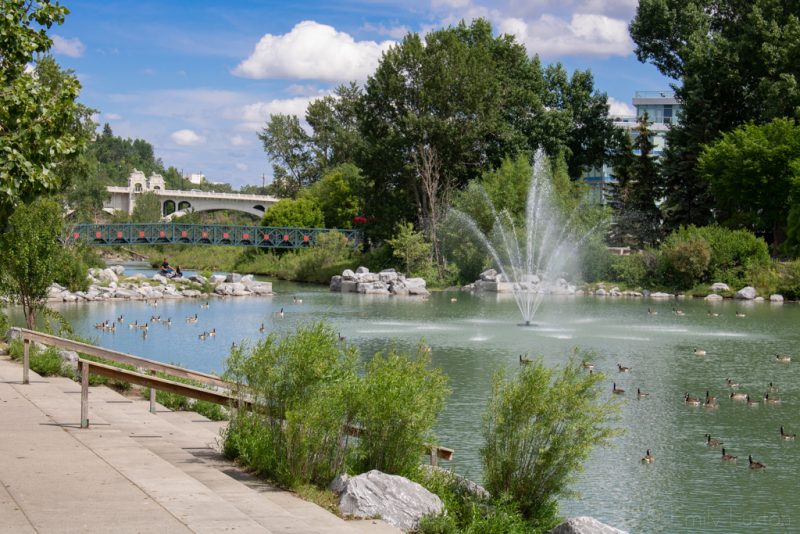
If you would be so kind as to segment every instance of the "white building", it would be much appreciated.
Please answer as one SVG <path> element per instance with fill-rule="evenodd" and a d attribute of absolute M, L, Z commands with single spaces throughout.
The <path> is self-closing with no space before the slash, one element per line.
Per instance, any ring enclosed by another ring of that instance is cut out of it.
<path fill-rule="evenodd" d="M 193 184 L 198 185 L 206 181 L 205 175 L 201 173 L 193 173 L 187 176 L 184 176 L 184 178 Z"/>

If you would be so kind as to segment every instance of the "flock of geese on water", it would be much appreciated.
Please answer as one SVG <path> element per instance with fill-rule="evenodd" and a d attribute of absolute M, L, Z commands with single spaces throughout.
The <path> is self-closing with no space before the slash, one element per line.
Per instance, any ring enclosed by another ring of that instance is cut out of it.
<path fill-rule="evenodd" d="M 749 406 L 759 406 L 762 401 L 753 399 L 748 394 L 735 391 L 740 385 L 730 378 L 726 378 L 726 384 L 730 390 L 729 397 L 732 401 L 744 402 Z M 688 393 L 684 394 L 684 403 L 689 406 L 703 406 L 710 409 L 718 408 L 717 397 L 711 395 L 707 389 L 704 400 Z M 722 442 L 714 438 L 710 434 L 706 434 L 706 445 L 710 448 L 716 448 L 721 447 L 721 460 L 728 462 L 735 462 L 737 457 L 726 452 Z M 763 404 L 776 405 L 781 403 L 781 399 L 769 394 L 779 389 L 770 381 L 763 397 Z M 750 469 L 757 470 L 765 469 L 766 465 L 753 459 L 752 455 L 748 455 L 748 464 Z M 784 426 L 780 426 L 779 433 L 781 439 L 785 441 L 794 441 L 797 434 L 785 432 Z M 641 458 L 641 463 L 650 464 L 655 462 L 655 458 L 650 449 L 647 448 L 645 456 Z M 791 362 L 791 356 L 777 354 L 773 362 L 787 364 Z M 593 373 L 595 365 L 585 360 L 581 362 L 581 367 Z M 612 394 L 619 395 L 625 394 L 625 390 L 620 388 L 613 381 L 612 386 Z M 617 362 L 618 373 L 628 373 L 632 369 Z M 699 358 L 707 355 L 706 350 L 695 348 L 692 353 Z M 651 395 L 637 387 L 637 399 L 647 398 Z M 533 361 L 526 355 L 519 355 L 520 364 L 528 364 Z M 673 316 L 686 316 L 685 311 L 672 307 Z M 706 314 L 710 317 L 719 317 L 720 313 L 709 310 Z M 746 314 L 737 310 L 735 314 L 736 318 L 745 318 Z M 658 315 L 658 311 L 648 308 L 647 313 L 652 316 Z"/>
<path fill-rule="evenodd" d="M 160 325 L 170 329 L 173 323 L 171 318 L 162 319 L 160 315 L 151 315 L 148 321 L 141 322 L 137 319 L 127 325 L 132 330 L 137 330 L 141 331 L 142 338 L 146 340 L 151 325 Z M 116 333 L 118 323 L 123 326 L 124 322 L 124 314 L 120 314 L 115 320 L 105 320 L 94 325 L 95 329 L 105 332 Z M 217 331 L 215 327 L 210 330 L 205 330 L 198 335 L 198 339 L 202 341 L 217 336 Z M 197 324 L 200 320 L 199 314 L 195 313 L 186 317 L 185 324 Z M 285 318 L 286 314 L 283 307 L 280 310 L 272 314 L 273 319 L 281 319 Z M 158 308 L 158 301 L 145 301 L 146 304 L 154 308 Z M 205 310 L 209 309 L 210 305 L 208 301 L 200 304 L 200 310 Z M 259 332 L 263 334 L 267 328 L 263 322 L 259 326 Z M 303 300 L 295 296 L 293 299 L 293 304 L 302 304 Z M 340 333 L 339 340 L 344 342 L 345 338 Z M 232 348 L 235 348 L 236 344 L 232 343 Z"/>

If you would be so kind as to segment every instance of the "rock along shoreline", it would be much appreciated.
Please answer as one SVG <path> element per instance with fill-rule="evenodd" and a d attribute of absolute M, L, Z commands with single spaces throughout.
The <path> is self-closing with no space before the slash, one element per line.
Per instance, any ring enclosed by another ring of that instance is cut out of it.
<path fill-rule="evenodd" d="M 89 269 L 87 278 L 91 286 L 85 291 L 72 292 L 58 284 L 50 285 L 47 302 L 93 302 L 131 300 L 158 300 L 167 299 L 266 296 L 274 295 L 271 282 L 253 280 L 253 275 L 243 275 L 235 273 L 224 275 L 213 275 L 207 278 L 200 275 L 193 275 L 186 278 L 169 279 L 159 274 L 148 277 L 141 273 L 125 276 L 125 268 L 119 264 L 102 269 L 96 268 Z"/>

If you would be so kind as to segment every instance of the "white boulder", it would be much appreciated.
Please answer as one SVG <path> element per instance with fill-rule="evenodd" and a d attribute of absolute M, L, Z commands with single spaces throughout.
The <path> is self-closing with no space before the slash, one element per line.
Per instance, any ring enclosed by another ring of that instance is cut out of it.
<path fill-rule="evenodd" d="M 359 266 L 356 270 L 356 274 L 366 274 L 370 272 L 368 268 L 364 266 Z"/>
<path fill-rule="evenodd" d="M 657 299 L 668 299 L 673 297 L 673 295 L 667 293 L 661 292 L 655 292 L 648 295 L 652 298 Z"/>
<path fill-rule="evenodd" d="M 710 287 L 711 291 L 717 292 L 720 291 L 729 291 L 730 287 L 726 284 L 724 283 L 719 282 L 712 284 Z"/>
<path fill-rule="evenodd" d="M 406 530 L 413 530 L 417 528 L 422 517 L 433 514 L 440 514 L 444 508 L 442 500 L 419 484 L 397 475 L 388 475 L 376 470 L 353 477 L 341 475 L 332 482 L 331 488 L 339 497 L 339 508 L 342 515 L 360 518 L 370 518 L 379 517 L 394 527 Z"/>
<path fill-rule="evenodd" d="M 770 302 L 777 303 L 782 303 L 784 302 L 784 298 L 782 295 L 778 294 L 773 294 L 769 297 Z"/>
<path fill-rule="evenodd" d="M 549 534 L 627 534 L 627 532 L 618 529 L 605 524 L 589 516 L 583 516 L 569 519 L 546 533 Z"/>
<path fill-rule="evenodd" d="M 704 300 L 709 301 L 722 301 L 723 299 L 724 298 L 720 295 L 715 293 L 711 293 L 704 298 Z"/>
<path fill-rule="evenodd" d="M 747 286 L 737 291 L 734 297 L 735 299 L 746 300 L 753 300 L 757 296 L 757 292 L 755 288 L 751 286 Z"/>

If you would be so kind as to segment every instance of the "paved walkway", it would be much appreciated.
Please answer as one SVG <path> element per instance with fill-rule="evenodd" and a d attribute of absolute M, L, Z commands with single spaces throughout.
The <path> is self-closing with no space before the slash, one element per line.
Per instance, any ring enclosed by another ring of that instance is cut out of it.
<path fill-rule="evenodd" d="M 265 533 L 380 534 L 401 532 L 380 521 L 344 521 L 320 507 L 254 479 L 230 463 L 217 452 L 220 424 L 190 412 L 172 412 L 161 406 L 157 414 L 149 414 L 147 401 L 127 398 L 106 387 L 90 388 L 90 429 L 80 429 L 80 385 L 62 377 L 41 378 L 31 371 L 31 385 L 21 385 L 22 366 L 0 355 L 0 533 L 59 532 L 257 532 Z"/>

